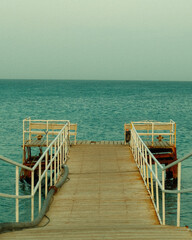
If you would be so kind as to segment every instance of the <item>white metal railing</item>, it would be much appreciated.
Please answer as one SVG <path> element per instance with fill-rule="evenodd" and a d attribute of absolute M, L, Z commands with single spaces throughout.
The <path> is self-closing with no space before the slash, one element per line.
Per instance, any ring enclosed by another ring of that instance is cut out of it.
<path fill-rule="evenodd" d="M 19 222 L 19 199 L 31 199 L 31 221 L 35 220 L 34 219 L 34 196 L 39 189 L 39 213 L 41 209 L 41 203 L 42 181 L 45 180 L 45 184 L 44 188 L 45 194 L 45 198 L 47 197 L 48 189 L 48 185 L 55 185 L 59 178 L 62 166 L 66 161 L 70 145 L 69 140 L 70 121 L 66 121 L 62 128 L 58 133 L 58 134 L 46 149 L 42 155 L 36 163 L 32 168 L 26 166 L 22 164 L 20 164 L 5 157 L 1 156 L 0 157 L 1 160 L 15 167 L 16 175 L 15 184 L 16 182 L 15 194 L 0 193 L 0 197 L 9 198 L 14 198 L 16 206 L 16 222 Z M 19 169 L 24 169 L 31 172 L 31 195 L 19 195 Z M 38 180 L 36 184 L 34 180 L 34 176 L 36 171 L 38 171 Z M 41 171 L 42 162 L 45 162 L 45 170 Z M 50 184 L 48 184 L 48 171 L 50 171 Z M 50 156 L 50 159 L 47 157 Z"/>
<path fill-rule="evenodd" d="M 42 137 L 45 137 L 47 147 L 49 145 L 50 141 L 52 141 L 55 137 L 56 134 L 57 136 L 59 132 L 66 123 L 70 121 L 66 120 L 32 120 L 31 118 L 27 118 L 23 120 L 23 148 L 27 140 L 30 141 L 35 137 L 38 135 L 42 135 Z"/>
<path fill-rule="evenodd" d="M 184 189 L 181 190 L 181 162 L 187 159 L 192 156 L 192 153 L 191 153 L 180 159 L 164 167 L 154 156 L 150 151 L 144 142 L 141 138 L 135 127 L 135 123 L 131 123 L 131 142 L 130 144 L 135 161 L 142 177 L 145 185 L 149 193 L 155 209 L 158 218 L 161 224 L 165 225 L 166 221 L 165 216 L 166 216 L 165 201 L 165 194 L 177 194 L 177 226 L 180 226 L 180 199 L 181 193 L 192 192 L 192 188 Z M 177 190 L 169 190 L 165 189 L 165 176 L 166 170 L 178 164 L 177 171 L 178 169 L 177 180 Z M 160 203 L 159 188 L 162 193 L 162 216 L 160 216 Z M 155 168 L 152 167 L 152 162 L 154 162 Z M 161 178 L 158 176 L 161 175 Z"/>
<path fill-rule="evenodd" d="M 152 147 L 155 142 L 155 141 L 159 141 L 159 137 L 164 138 L 164 142 L 165 141 L 169 142 L 170 145 L 172 145 L 176 146 L 176 125 L 174 121 L 172 120 L 169 121 L 171 122 L 157 122 L 151 121 L 133 122 L 133 123 L 139 135 L 143 137 L 147 141 L 151 141 L 151 145 Z M 125 129 L 126 127 L 126 125 L 130 125 L 129 124 L 125 124 Z"/>

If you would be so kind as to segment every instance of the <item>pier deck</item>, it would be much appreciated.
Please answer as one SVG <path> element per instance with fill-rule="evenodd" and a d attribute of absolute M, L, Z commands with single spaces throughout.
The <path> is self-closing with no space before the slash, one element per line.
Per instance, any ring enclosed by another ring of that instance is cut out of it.
<path fill-rule="evenodd" d="M 70 150 L 70 158 L 67 163 L 69 167 L 69 176 L 70 180 L 55 194 L 53 202 L 47 215 L 51 221 L 46 226 L 37 228 L 20 231 L 1 234 L 1 240 L 6 239 L 102 239 L 188 239 L 192 238 L 191 232 L 185 228 L 181 228 L 159 225 L 152 203 L 144 185 L 128 146 L 107 144 L 95 144 L 84 144 L 73 146 Z M 43 226 L 48 220 L 44 219 L 39 226 Z"/>

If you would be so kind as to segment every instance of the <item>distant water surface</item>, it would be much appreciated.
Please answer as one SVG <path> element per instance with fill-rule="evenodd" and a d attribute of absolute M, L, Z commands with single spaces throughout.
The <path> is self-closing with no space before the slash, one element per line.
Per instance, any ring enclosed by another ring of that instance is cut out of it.
<path fill-rule="evenodd" d="M 124 136 L 123 127 L 124 123 L 134 121 L 147 120 L 168 121 L 172 118 L 177 124 L 177 152 L 179 157 L 192 151 L 191 145 L 192 137 L 192 82 L 128 81 L 91 81 L 29 80 L 0 80 L 0 154 L 22 163 L 22 120 L 27 117 L 34 119 L 64 119 L 69 120 L 73 123 L 78 123 L 78 139 L 93 140 L 123 140 Z M 14 188 L 15 169 L 9 167 L 5 164 L 1 162 L 0 171 L 0 191 L 8 192 Z M 182 201 L 181 224 L 192 227 L 192 194 L 183 194 Z M 0 198 L 0 222 L 9 221 L 13 220 L 15 205 L 15 201 Z M 182 188 L 192 187 L 192 158 L 182 164 Z M 167 196 L 168 200 L 167 208 L 168 209 L 167 219 L 167 223 L 174 224 L 176 219 L 172 220 L 176 210 L 176 196 Z M 30 207 L 30 201 L 21 202 L 21 220 L 26 220 L 25 209 Z M 29 187 L 21 185 L 23 194 L 30 193 Z"/>

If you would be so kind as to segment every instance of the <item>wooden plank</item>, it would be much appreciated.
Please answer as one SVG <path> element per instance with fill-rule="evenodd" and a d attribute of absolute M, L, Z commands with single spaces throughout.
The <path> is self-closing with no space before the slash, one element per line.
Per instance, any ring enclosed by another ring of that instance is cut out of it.
<path fill-rule="evenodd" d="M 72 124 L 71 122 L 70 126 L 70 130 L 75 131 L 77 131 L 77 124 Z"/>
<path fill-rule="evenodd" d="M 56 123 L 48 123 L 48 131 L 52 132 L 49 134 L 56 134 L 56 135 L 60 132 L 58 131 L 53 131 L 56 130 L 60 130 L 64 127 L 65 123 L 61 124 L 63 123 L 58 124 Z M 34 129 L 37 130 L 47 130 L 47 124 L 45 123 L 37 123 L 31 122 L 30 124 L 30 128 L 32 131 L 32 133 L 37 133 L 35 132 L 39 133 L 39 131 L 34 131 Z M 75 132 L 76 134 L 77 130 L 77 124 L 72 124 L 74 123 L 70 124 L 70 129 L 71 133 Z M 40 133 L 45 134 L 45 132 L 43 131 Z"/>
<path fill-rule="evenodd" d="M 36 147 L 43 146 L 47 146 L 47 142 L 46 139 L 39 140 L 35 139 L 32 139 L 30 142 L 29 140 L 25 142 L 25 146 L 28 147 Z M 53 141 L 51 140 L 49 140 L 48 143 L 48 145 Z"/>
<path fill-rule="evenodd" d="M 172 124 L 170 123 L 164 123 L 166 124 L 162 123 L 160 124 L 154 123 L 154 128 L 155 132 L 157 130 L 165 130 L 169 131 L 172 130 Z M 135 129 L 140 131 L 141 130 L 152 130 L 152 124 L 147 123 L 143 124 L 139 123 L 141 124 L 135 123 L 134 125 Z M 124 128 L 125 132 L 127 128 L 129 131 L 131 128 L 131 124 L 126 124 L 128 123 L 124 124 Z"/>
<path fill-rule="evenodd" d="M 154 141 L 153 147 L 157 148 L 161 147 L 162 148 L 169 148 L 173 146 L 173 144 L 171 144 L 167 141 Z M 145 141 L 146 146 L 148 147 L 152 147 L 152 142 L 150 141 Z"/>
<path fill-rule="evenodd" d="M 31 129 L 36 129 L 36 130 L 40 129 L 38 130 L 43 129 L 47 129 L 47 123 L 43 123 L 37 122 L 38 123 L 34 122 L 31 122 L 29 125 Z M 61 130 L 65 124 L 66 123 L 61 124 L 63 123 L 57 124 L 59 123 L 48 123 L 48 129 L 53 130 Z"/>

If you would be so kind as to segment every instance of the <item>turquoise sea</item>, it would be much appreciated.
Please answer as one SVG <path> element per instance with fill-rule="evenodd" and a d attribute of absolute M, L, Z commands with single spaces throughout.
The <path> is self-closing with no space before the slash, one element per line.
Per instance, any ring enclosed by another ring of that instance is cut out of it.
<path fill-rule="evenodd" d="M 27 117 L 34 119 L 64 119 L 78 124 L 78 132 L 77 139 L 90 140 L 123 140 L 124 136 L 123 127 L 125 122 L 147 120 L 168 121 L 173 118 L 177 125 L 177 153 L 179 158 L 191 151 L 192 133 L 192 82 L 138 81 L 111 81 L 59 80 L 0 80 L 0 154 L 19 162 L 22 163 L 22 120 Z M 0 192 L 11 192 L 14 187 L 15 170 L 0 161 Z M 181 213 L 181 226 L 189 225 L 192 229 L 192 194 L 182 194 L 181 201 L 182 210 Z M 6 200 L 0 197 L 0 222 L 13 221 L 14 217 L 15 205 L 14 200 Z M 182 188 L 192 187 L 192 158 L 182 164 Z M 175 195 L 169 195 L 166 207 L 168 209 L 167 218 L 167 224 L 175 224 L 176 202 L 177 200 Z M 30 220 L 26 212 L 29 207 L 30 203 L 21 201 L 20 205 L 21 211 L 20 220 Z M 30 192 L 29 187 L 21 184 L 19 189 L 25 194 Z"/>

